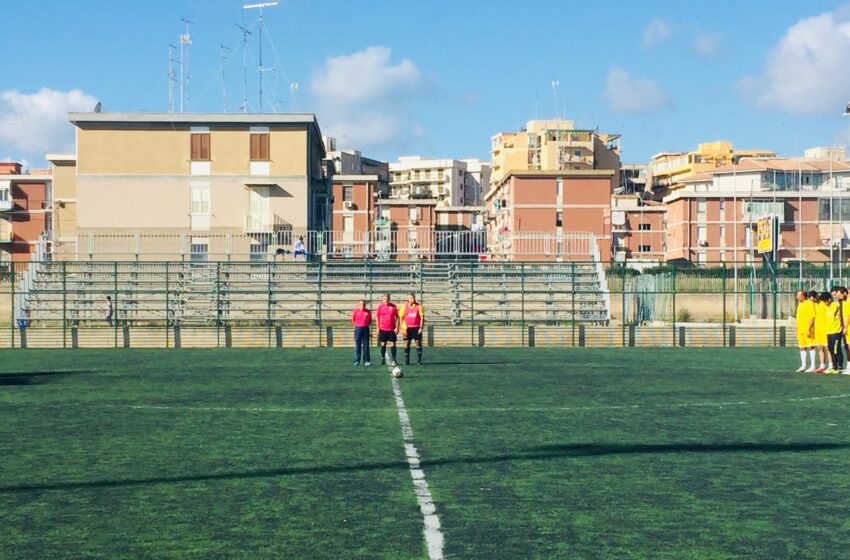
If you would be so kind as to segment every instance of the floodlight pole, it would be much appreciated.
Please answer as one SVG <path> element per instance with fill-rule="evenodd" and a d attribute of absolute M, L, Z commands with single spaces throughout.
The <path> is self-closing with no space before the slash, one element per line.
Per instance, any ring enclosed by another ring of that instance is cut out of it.
<path fill-rule="evenodd" d="M 263 112 L 263 70 L 264 72 L 262 54 L 262 37 L 264 22 L 264 16 L 263 9 L 267 7 L 271 7 L 279 5 L 277 1 L 272 1 L 270 2 L 264 2 L 260 3 L 243 5 L 243 9 L 259 9 L 258 23 L 258 42 L 259 46 L 258 55 L 259 98 L 259 103 L 258 112 Z"/>

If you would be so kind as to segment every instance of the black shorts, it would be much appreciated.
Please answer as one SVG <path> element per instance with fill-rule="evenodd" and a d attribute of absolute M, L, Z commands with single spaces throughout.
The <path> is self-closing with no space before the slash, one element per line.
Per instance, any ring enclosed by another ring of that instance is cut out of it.
<path fill-rule="evenodd" d="M 397 336 L 395 331 L 389 331 L 379 330 L 378 335 L 378 344 L 390 342 L 397 343 Z"/>
<path fill-rule="evenodd" d="M 419 327 L 413 328 L 409 326 L 406 330 L 404 338 L 407 340 L 421 340 L 421 333 Z"/>

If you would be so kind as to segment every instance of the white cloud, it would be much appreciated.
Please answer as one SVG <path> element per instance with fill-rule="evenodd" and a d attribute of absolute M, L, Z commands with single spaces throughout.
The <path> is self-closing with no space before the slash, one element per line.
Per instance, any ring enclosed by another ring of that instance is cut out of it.
<path fill-rule="evenodd" d="M 642 43 L 644 48 L 648 49 L 656 46 L 665 41 L 670 36 L 671 31 L 669 24 L 663 19 L 656 18 L 649 23 L 644 30 L 642 36 Z"/>
<path fill-rule="evenodd" d="M 78 89 L 65 92 L 53 90 L 45 87 L 35 93 L 28 94 L 13 90 L 3 91 L 0 95 L 0 150 L 14 154 L 15 159 L 42 161 L 46 152 L 74 152 L 74 126 L 68 122 L 68 111 L 92 111 L 97 103 L 97 99 Z"/>
<path fill-rule="evenodd" d="M 693 47 L 696 54 L 702 57 L 707 58 L 715 57 L 721 53 L 721 38 L 719 34 L 713 33 L 703 33 L 695 37 L 693 44 Z"/>
<path fill-rule="evenodd" d="M 620 113 L 645 113 L 654 111 L 668 104 L 669 100 L 667 94 L 658 83 L 647 79 L 633 77 L 628 72 L 621 68 L 616 67 L 611 69 L 607 77 L 606 84 L 603 95 L 612 111 Z"/>
<path fill-rule="evenodd" d="M 390 63 L 390 48 L 377 46 L 347 55 L 328 58 L 312 77 L 311 88 L 317 107 L 318 118 L 325 133 L 338 139 L 340 147 L 357 149 L 370 148 L 413 137 L 412 133 L 416 125 L 410 121 L 407 110 L 410 103 L 417 95 L 417 90 L 422 82 L 422 75 L 416 65 L 407 58 L 395 64 Z"/>
<path fill-rule="evenodd" d="M 836 114 L 844 108 L 850 92 L 850 10 L 840 10 L 800 20 L 789 28 L 781 40 L 768 54 L 763 71 L 760 76 L 744 78 L 739 84 L 742 93 L 757 106 L 764 109 L 778 109 L 801 114 Z"/>

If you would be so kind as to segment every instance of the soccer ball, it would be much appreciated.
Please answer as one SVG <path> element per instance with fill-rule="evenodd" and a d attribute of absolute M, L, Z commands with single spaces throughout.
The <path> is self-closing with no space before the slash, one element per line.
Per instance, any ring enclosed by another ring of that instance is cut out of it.
<path fill-rule="evenodd" d="M 392 369 L 391 374 L 394 378 L 399 378 L 403 377 L 403 373 L 400 367 L 397 366 Z"/>

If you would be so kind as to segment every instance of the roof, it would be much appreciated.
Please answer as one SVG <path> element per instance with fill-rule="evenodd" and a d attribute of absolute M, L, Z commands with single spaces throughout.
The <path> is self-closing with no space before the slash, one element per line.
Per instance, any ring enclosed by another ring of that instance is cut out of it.
<path fill-rule="evenodd" d="M 798 158 L 743 158 L 736 164 L 724 165 L 708 172 L 712 175 L 746 172 L 778 171 L 787 172 L 845 172 L 850 171 L 850 163 L 833 160 L 809 160 Z"/>
<path fill-rule="evenodd" d="M 89 112 L 70 112 L 69 117 L 70 122 L 77 125 L 84 123 L 136 123 L 181 124 L 224 124 L 228 123 L 243 124 L 317 124 L 316 115 L 307 113 L 145 113 L 103 112 L 99 113 Z"/>

